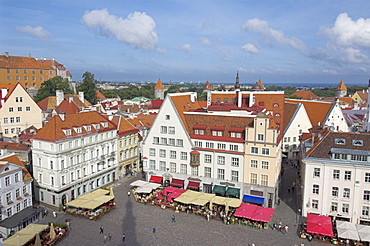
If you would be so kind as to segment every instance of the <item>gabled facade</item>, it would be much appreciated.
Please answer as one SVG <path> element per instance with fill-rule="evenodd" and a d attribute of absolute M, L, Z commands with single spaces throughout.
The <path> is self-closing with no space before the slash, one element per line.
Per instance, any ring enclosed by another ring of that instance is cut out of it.
<path fill-rule="evenodd" d="M 353 94 L 352 99 L 357 103 L 361 104 L 368 101 L 368 92 L 367 90 L 363 90 L 361 91 L 357 91 Z"/>
<path fill-rule="evenodd" d="M 23 164 L 14 153 L 10 154 L 5 153 L 1 152 L 0 157 L 0 224 L 0 232 L 4 235 L 8 235 L 10 231 L 8 228 L 2 226 L 1 222 L 9 218 L 27 208 L 32 207 L 33 203 L 32 198 L 32 183 L 33 179 L 26 169 Z M 22 229 L 24 227 L 20 222 L 20 229 L 17 224 L 16 230 Z"/>
<path fill-rule="evenodd" d="M 318 141 L 306 152 L 303 147 L 302 170 L 303 199 L 302 208 L 303 216 L 312 213 L 329 216 L 359 224 L 370 224 L 370 134 L 366 133 L 327 132 L 329 133 L 317 136 Z M 312 141 L 308 143 L 312 146 Z"/>
<path fill-rule="evenodd" d="M 341 81 L 340 82 L 337 87 L 336 90 L 336 97 L 340 98 L 341 97 L 345 97 L 347 94 L 347 88 L 344 83 L 345 82 Z"/>
<path fill-rule="evenodd" d="M 111 183 L 117 179 L 117 128 L 113 123 L 95 111 L 74 114 L 58 115 L 54 116 L 35 136 L 32 140 L 33 172 L 35 183 L 35 198 L 42 203 L 57 207 L 61 204 L 65 204 L 79 196 Z"/>
<path fill-rule="evenodd" d="M 310 120 L 303 104 L 299 103 L 298 104 L 294 103 L 286 102 L 285 105 L 284 119 L 284 123 L 285 129 L 284 128 L 283 148 L 283 152 L 287 157 L 288 159 L 297 158 L 299 152 L 300 136 L 304 133 L 308 133 L 310 128 L 312 127 Z"/>
<path fill-rule="evenodd" d="M 10 85 L 0 84 L 0 130 L 3 134 L 4 137 L 12 137 L 16 135 L 25 129 L 33 125 L 34 127 L 38 128 L 42 128 L 42 112 L 40 108 L 33 99 L 28 93 L 22 86 L 22 85 L 18 83 L 15 85 Z"/>

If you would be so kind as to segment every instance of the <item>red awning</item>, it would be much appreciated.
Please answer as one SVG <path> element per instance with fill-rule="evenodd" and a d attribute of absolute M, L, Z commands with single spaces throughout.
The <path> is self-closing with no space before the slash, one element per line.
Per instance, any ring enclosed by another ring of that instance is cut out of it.
<path fill-rule="evenodd" d="M 331 218 L 327 216 L 323 216 L 309 213 L 307 215 L 307 232 L 331 237 L 334 237 L 332 225 Z"/>
<path fill-rule="evenodd" d="M 200 182 L 189 181 L 187 188 L 188 189 L 198 190 L 200 185 Z"/>
<path fill-rule="evenodd" d="M 150 182 L 161 184 L 163 179 L 164 178 L 160 176 L 156 176 L 152 175 L 149 181 Z"/>
<path fill-rule="evenodd" d="M 252 219 L 253 214 L 256 209 L 257 205 L 245 203 L 242 203 L 236 210 L 234 214 L 234 216 L 239 217 L 247 218 L 248 219 Z"/>
<path fill-rule="evenodd" d="M 173 187 L 167 186 L 169 187 L 165 187 L 163 191 L 163 193 L 166 197 L 168 194 L 169 193 L 171 193 L 178 189 L 177 187 Z"/>
<path fill-rule="evenodd" d="M 173 178 L 170 184 L 172 186 L 180 187 L 180 188 L 184 186 L 184 180 L 180 179 L 177 179 Z"/>

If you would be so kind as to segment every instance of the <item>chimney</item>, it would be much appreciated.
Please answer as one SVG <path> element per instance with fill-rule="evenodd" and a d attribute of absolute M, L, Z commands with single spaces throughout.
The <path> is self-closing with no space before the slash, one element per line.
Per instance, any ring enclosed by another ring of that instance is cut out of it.
<path fill-rule="evenodd" d="M 84 92 L 83 91 L 79 91 L 79 99 L 83 104 L 85 100 L 84 99 Z"/>
<path fill-rule="evenodd" d="M 32 57 L 30 52 L 29 54 L 28 52 L 28 57 L 31 58 Z"/>
<path fill-rule="evenodd" d="M 56 93 L 56 106 L 59 106 L 62 101 L 64 100 L 64 92 L 61 90 L 57 90 Z"/>
<path fill-rule="evenodd" d="M 73 102 L 73 96 L 69 96 L 68 101 L 69 103 Z"/>
<path fill-rule="evenodd" d="M 6 52 L 4 53 L 6 57 L 9 57 L 9 52 Z"/>

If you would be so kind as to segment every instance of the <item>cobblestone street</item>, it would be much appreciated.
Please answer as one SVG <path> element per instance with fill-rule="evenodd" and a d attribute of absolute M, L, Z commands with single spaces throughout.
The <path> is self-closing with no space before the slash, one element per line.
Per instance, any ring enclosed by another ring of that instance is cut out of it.
<path fill-rule="evenodd" d="M 182 213 L 176 214 L 171 210 L 163 210 L 156 206 L 146 205 L 135 202 L 132 196 L 128 197 L 127 193 L 130 187 L 129 184 L 137 178 L 132 177 L 121 180 L 121 182 L 116 184 L 114 190 L 116 198 L 116 208 L 101 218 L 97 221 L 90 221 L 86 219 L 72 216 L 59 212 L 57 218 L 53 218 L 51 211 L 40 223 L 45 223 L 52 221 L 59 223 L 64 223 L 66 219 L 71 219 L 71 231 L 68 237 L 58 245 L 60 246 L 93 245 L 201 245 L 248 245 L 255 242 L 256 246 L 265 245 L 287 245 L 287 246 L 304 243 L 306 245 L 328 245 L 328 244 L 316 241 L 310 243 L 306 240 L 300 239 L 297 235 L 298 218 L 295 212 L 297 204 L 296 199 L 297 193 L 287 192 L 287 188 L 294 180 L 296 169 L 285 164 L 285 171 L 282 183 L 281 196 L 281 201 L 272 220 L 274 222 L 281 222 L 289 226 L 289 232 L 284 235 L 280 232 L 269 229 L 266 232 L 237 225 L 225 225 L 216 219 L 209 221 L 198 215 Z M 104 236 L 110 233 L 112 234 L 112 239 L 104 244 Z M 176 223 L 171 222 L 171 217 L 174 213 L 176 217 Z M 122 233 L 126 233 L 126 239 L 125 243 L 122 242 Z M 104 226 L 104 234 L 100 234 L 99 227 Z M 157 227 L 157 233 L 152 233 L 153 227 Z"/>

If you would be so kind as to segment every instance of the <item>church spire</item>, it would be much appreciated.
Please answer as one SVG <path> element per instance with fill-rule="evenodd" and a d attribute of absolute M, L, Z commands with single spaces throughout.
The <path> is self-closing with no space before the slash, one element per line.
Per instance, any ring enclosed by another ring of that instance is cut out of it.
<path fill-rule="evenodd" d="M 236 91 L 237 89 L 240 90 L 240 86 L 239 77 L 238 71 L 237 70 L 236 82 L 234 88 Z"/>

